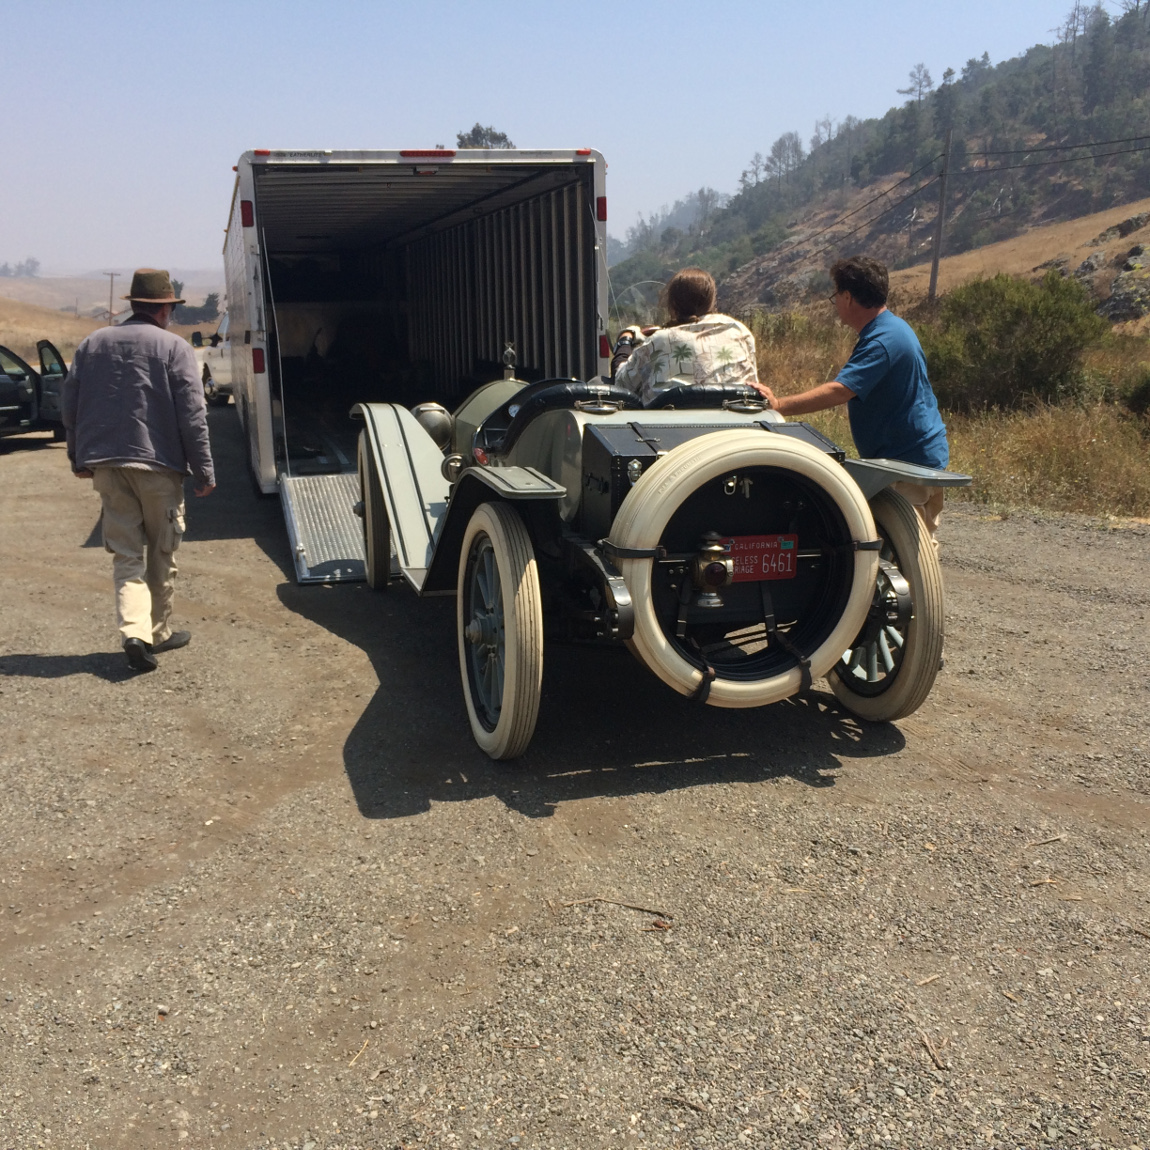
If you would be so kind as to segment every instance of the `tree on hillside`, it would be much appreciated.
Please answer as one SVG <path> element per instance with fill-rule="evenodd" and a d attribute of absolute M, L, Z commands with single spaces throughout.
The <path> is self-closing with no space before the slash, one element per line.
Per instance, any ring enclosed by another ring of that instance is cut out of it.
<path fill-rule="evenodd" d="M 457 133 L 457 148 L 514 149 L 515 145 L 505 133 L 497 131 L 493 126 L 483 126 L 477 121 L 469 131 Z"/>
<path fill-rule="evenodd" d="M 897 89 L 898 94 L 913 96 L 916 104 L 921 105 L 922 100 L 933 88 L 934 84 L 929 71 L 923 63 L 919 63 L 908 74 L 909 86 L 903 89 Z"/>
<path fill-rule="evenodd" d="M 40 266 L 40 260 L 29 256 L 27 259 L 17 264 L 13 273 L 17 277 L 37 277 Z"/>

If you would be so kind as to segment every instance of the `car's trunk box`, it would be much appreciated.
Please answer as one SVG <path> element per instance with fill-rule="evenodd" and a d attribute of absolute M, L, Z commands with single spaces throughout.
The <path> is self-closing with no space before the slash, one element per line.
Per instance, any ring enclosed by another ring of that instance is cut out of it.
<path fill-rule="evenodd" d="M 582 493 L 580 530 L 587 538 L 598 539 L 607 536 L 623 499 L 640 476 L 657 458 L 683 443 L 707 433 L 732 429 L 730 423 L 662 424 L 637 412 L 638 418 L 623 425 L 590 424 L 585 428 L 582 457 Z M 845 459 L 845 452 L 810 425 L 801 422 L 775 423 L 756 421 L 745 426 L 761 428 L 766 433 L 787 435 L 807 442 L 841 462 Z"/>

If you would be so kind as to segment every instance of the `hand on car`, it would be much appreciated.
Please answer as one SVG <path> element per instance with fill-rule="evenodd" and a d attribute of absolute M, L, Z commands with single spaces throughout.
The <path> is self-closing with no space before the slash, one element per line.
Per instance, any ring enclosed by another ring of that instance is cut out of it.
<path fill-rule="evenodd" d="M 769 408 L 773 410 L 778 410 L 778 400 L 769 386 L 756 382 L 751 385 L 766 399 Z"/>

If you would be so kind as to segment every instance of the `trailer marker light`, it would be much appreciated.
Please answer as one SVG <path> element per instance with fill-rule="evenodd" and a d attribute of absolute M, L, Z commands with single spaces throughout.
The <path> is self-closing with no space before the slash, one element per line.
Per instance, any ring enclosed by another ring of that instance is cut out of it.
<path fill-rule="evenodd" d="M 607 219 L 607 200 L 606 196 L 599 196 L 596 201 L 596 219 L 600 222 L 605 222 Z"/>
<path fill-rule="evenodd" d="M 609 339 L 606 334 L 601 334 L 599 338 L 599 358 L 603 359 L 610 358 L 611 354 L 611 347 Z"/>
<path fill-rule="evenodd" d="M 241 222 L 243 227 L 250 227 L 254 226 L 254 210 L 252 201 L 241 200 Z"/>
<path fill-rule="evenodd" d="M 581 148 L 576 150 L 576 155 L 586 156 L 591 154 L 591 148 Z"/>
<path fill-rule="evenodd" d="M 448 159 L 453 158 L 456 154 L 455 150 L 439 149 L 409 149 L 400 151 L 400 156 L 406 158 L 429 158 Z"/>
<path fill-rule="evenodd" d="M 264 349 L 257 347 L 253 347 L 252 351 L 253 371 L 256 375 L 265 373 L 265 358 Z"/>
<path fill-rule="evenodd" d="M 234 172 L 238 171 L 238 166 L 233 164 L 232 169 Z"/>
<path fill-rule="evenodd" d="M 253 155 L 260 156 L 270 156 L 271 152 L 270 149 L 253 149 Z"/>

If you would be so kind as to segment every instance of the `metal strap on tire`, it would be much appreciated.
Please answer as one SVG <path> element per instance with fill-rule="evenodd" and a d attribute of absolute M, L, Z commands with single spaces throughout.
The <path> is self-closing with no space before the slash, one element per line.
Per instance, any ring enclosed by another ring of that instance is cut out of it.
<path fill-rule="evenodd" d="M 617 546 L 608 539 L 604 538 L 598 541 L 597 547 L 600 552 L 612 559 L 628 559 L 665 558 L 667 553 L 665 549 L 661 546 L 651 549 L 626 548 Z"/>
<path fill-rule="evenodd" d="M 691 698 L 692 701 L 705 704 L 709 696 L 711 686 L 717 677 L 717 673 L 711 664 L 704 659 L 703 676 Z"/>
<path fill-rule="evenodd" d="M 764 623 L 769 638 L 777 642 L 782 649 L 792 656 L 798 663 L 801 675 L 799 693 L 806 693 L 811 689 L 813 682 L 809 660 L 790 640 L 782 631 L 778 630 L 773 605 L 773 601 L 767 583 L 764 581 L 759 583 L 761 595 Z"/>

